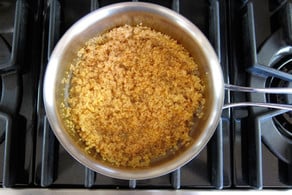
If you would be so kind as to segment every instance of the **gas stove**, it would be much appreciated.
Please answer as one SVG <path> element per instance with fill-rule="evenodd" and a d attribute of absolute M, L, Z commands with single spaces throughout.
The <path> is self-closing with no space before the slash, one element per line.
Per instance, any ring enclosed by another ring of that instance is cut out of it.
<path fill-rule="evenodd" d="M 286 190 L 292 188 L 292 112 L 267 108 L 249 107 L 232 108 L 223 110 L 219 124 L 211 140 L 196 158 L 186 165 L 168 175 L 146 180 L 120 180 L 101 175 L 83 166 L 68 154 L 55 137 L 47 120 L 42 98 L 43 77 L 51 52 L 61 36 L 71 25 L 83 16 L 101 7 L 123 1 L 117 0 L 93 0 L 89 1 L 71 0 L 20 0 L 14 1 L 0 0 L 0 73 L 1 77 L 0 122 L 0 179 L 3 188 L 9 192 L 30 190 L 37 193 L 40 188 L 49 194 L 51 190 L 65 190 L 80 192 L 86 189 L 107 190 L 108 193 L 123 192 L 130 190 L 162 190 L 166 193 L 174 192 L 178 193 L 214 190 L 261 190 Z M 170 0 L 158 1 L 143 1 L 161 5 L 180 13 L 196 25 L 207 37 L 216 51 L 223 71 L 225 83 L 254 87 L 291 87 L 292 74 L 292 2 L 276 0 L 239 1 L 223 0 L 196 1 L 186 0 Z M 291 95 L 272 94 L 248 94 L 225 91 L 225 104 L 236 102 L 266 102 L 291 104 L 292 99 Z"/>

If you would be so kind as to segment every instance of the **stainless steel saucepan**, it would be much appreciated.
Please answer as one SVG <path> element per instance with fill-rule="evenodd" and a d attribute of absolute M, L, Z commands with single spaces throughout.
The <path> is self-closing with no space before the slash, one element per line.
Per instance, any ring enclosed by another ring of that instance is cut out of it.
<path fill-rule="evenodd" d="M 153 4 L 132 2 L 116 4 L 99 9 L 87 15 L 74 24 L 63 36 L 57 44 L 50 58 L 45 75 L 44 86 L 44 104 L 49 122 L 58 140 L 69 153 L 82 164 L 97 172 L 111 177 L 123 179 L 144 179 L 151 178 L 166 174 L 184 165 L 195 157 L 204 147 L 208 143 L 216 128 L 221 115 L 222 109 L 227 107 L 249 105 L 266 106 L 292 110 L 292 106 L 288 105 L 284 105 L 248 103 L 229 105 L 223 105 L 224 99 L 224 89 L 225 87 L 231 90 L 240 90 L 257 92 L 261 89 L 238 88 L 237 86 L 224 85 L 223 76 L 221 68 L 216 55 L 212 47 L 209 42 L 198 28 L 188 20 L 172 10 Z M 204 117 L 198 120 L 195 130 L 196 133 L 192 134 L 194 140 L 192 144 L 187 148 L 180 150 L 162 162 L 154 164 L 146 168 L 136 168 L 116 167 L 109 164 L 100 159 L 92 157 L 85 152 L 83 146 L 77 143 L 75 138 L 67 133 L 64 123 L 60 115 L 59 107 L 60 103 L 64 101 L 64 96 L 67 88 L 61 81 L 69 70 L 69 66 L 75 56 L 77 51 L 82 47 L 87 40 L 114 27 L 126 24 L 132 25 L 136 25 L 141 23 L 168 35 L 177 40 L 190 52 L 196 62 L 201 68 L 202 73 L 206 74 L 206 106 L 204 113 Z M 265 92 L 270 89 L 264 89 Z M 288 93 L 286 89 L 284 93 Z"/>

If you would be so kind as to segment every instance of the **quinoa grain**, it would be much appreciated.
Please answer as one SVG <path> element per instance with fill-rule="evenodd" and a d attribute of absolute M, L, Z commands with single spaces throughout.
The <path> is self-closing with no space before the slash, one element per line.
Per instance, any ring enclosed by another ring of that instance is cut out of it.
<path fill-rule="evenodd" d="M 198 73 L 198 66 L 184 47 L 168 36 L 143 25 L 133 26 L 125 25 L 113 29 L 86 42 L 85 46 L 78 51 L 76 59 L 71 65 L 72 77 L 69 82 L 70 86 L 68 101 L 68 106 L 60 105 L 64 111 L 63 115 L 69 131 L 77 133 L 85 144 L 88 151 L 95 151 L 105 160 L 117 166 L 132 167 L 142 167 L 149 166 L 152 160 L 165 156 L 168 152 L 178 150 L 180 145 L 187 145 L 192 141 L 189 133 L 194 115 L 200 118 L 203 114 L 202 109 L 205 103 L 204 92 L 205 86 Z M 69 79 L 65 77 L 64 82 Z"/>

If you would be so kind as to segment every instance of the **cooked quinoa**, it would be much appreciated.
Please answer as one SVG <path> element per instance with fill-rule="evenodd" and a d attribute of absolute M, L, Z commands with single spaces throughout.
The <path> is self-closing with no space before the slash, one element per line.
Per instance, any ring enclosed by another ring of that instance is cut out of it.
<path fill-rule="evenodd" d="M 166 35 L 141 25 L 135 26 L 124 25 L 124 26 L 114 28 L 107 32 L 91 39 L 79 50 L 75 60 L 70 67 L 72 74 L 71 79 L 67 79 L 70 85 L 68 104 L 64 112 L 66 123 L 69 130 L 79 135 L 80 139 L 86 146 L 86 151 L 94 151 L 106 161 L 116 166 L 133 167 L 142 167 L 149 166 L 151 162 L 177 150 L 182 146 L 187 146 L 192 140 L 189 134 L 193 118 L 202 116 L 205 102 L 204 93 L 204 83 L 199 76 L 198 66 L 185 48 L 175 40 Z"/>

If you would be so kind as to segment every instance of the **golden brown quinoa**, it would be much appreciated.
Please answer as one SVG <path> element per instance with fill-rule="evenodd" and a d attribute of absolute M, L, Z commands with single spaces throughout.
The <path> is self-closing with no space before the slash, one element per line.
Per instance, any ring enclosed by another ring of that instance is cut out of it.
<path fill-rule="evenodd" d="M 201 117 L 205 101 L 203 94 L 204 90 L 204 83 L 199 77 L 198 66 L 184 47 L 168 36 L 143 25 L 133 26 L 125 25 L 111 30 L 88 41 L 83 48 L 79 50 L 75 61 L 71 64 L 72 76 L 70 83 L 71 87 L 69 92 L 68 105 L 65 109 L 64 114 L 69 131 L 77 133 L 85 144 L 87 150 L 94 150 L 105 160 L 117 166 L 134 167 L 148 167 L 152 160 L 162 157 L 171 151 L 176 151 L 180 145 L 188 145 L 192 141 L 189 133 L 193 117 Z"/>

